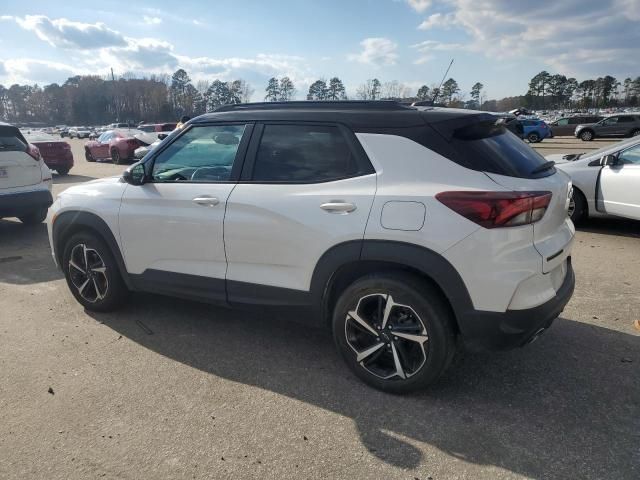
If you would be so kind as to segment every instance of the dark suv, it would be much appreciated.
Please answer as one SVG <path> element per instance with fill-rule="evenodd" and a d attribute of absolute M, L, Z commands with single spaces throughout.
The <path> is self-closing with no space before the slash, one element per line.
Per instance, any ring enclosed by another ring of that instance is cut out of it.
<path fill-rule="evenodd" d="M 581 124 L 576 127 L 574 134 L 576 138 L 580 138 L 584 141 L 590 141 L 597 137 L 628 137 L 640 135 L 640 115 L 636 114 L 623 114 L 610 116 L 596 123 Z"/>
<path fill-rule="evenodd" d="M 589 116 L 585 115 L 578 115 L 574 116 L 560 118 L 550 124 L 553 136 L 573 136 L 577 125 L 597 123 L 603 119 L 603 117 L 594 115 Z"/>

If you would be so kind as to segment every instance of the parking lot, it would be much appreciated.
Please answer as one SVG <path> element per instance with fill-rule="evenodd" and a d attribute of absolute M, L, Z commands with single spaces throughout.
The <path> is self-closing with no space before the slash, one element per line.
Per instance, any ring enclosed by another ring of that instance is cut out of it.
<path fill-rule="evenodd" d="M 28 228 L 12 218 L 0 222 L 0 478 L 82 479 L 87 478 L 358 478 L 443 479 L 457 478 L 640 479 L 640 332 L 632 325 L 640 316 L 640 223 L 626 220 L 592 220 L 578 228 L 573 257 L 577 280 L 575 294 L 564 312 L 547 333 L 526 348 L 495 354 L 460 353 L 447 373 L 434 387 L 417 395 L 395 396 L 370 389 L 350 374 L 335 351 L 330 333 L 305 321 L 304 314 L 271 310 L 230 310 L 147 294 L 135 294 L 124 310 L 111 314 L 86 313 L 72 296 L 51 258 L 44 224 Z M 75 184 L 120 173 L 125 166 L 85 162 L 81 140 L 70 140 L 76 164 L 67 177 L 54 177 L 54 195 Z M 534 145 L 543 155 L 601 148 L 607 141 L 582 142 L 565 136 Z"/>

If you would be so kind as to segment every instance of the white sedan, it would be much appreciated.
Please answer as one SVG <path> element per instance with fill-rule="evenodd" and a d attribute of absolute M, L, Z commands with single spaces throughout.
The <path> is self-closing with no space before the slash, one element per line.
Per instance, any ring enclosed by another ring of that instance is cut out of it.
<path fill-rule="evenodd" d="M 573 183 L 574 193 L 569 212 L 572 220 L 576 222 L 589 217 L 604 216 L 614 216 L 640 220 L 640 137 L 636 136 L 590 153 L 565 155 L 559 154 L 547 156 L 547 160 L 552 160 L 556 162 L 556 167 L 569 175 Z"/>

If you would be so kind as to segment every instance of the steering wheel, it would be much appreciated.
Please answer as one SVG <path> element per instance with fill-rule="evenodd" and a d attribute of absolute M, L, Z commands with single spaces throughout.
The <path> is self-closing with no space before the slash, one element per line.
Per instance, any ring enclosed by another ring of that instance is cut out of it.
<path fill-rule="evenodd" d="M 198 168 L 192 173 L 191 178 L 192 181 L 203 180 L 227 180 L 229 172 L 228 168 L 220 166 L 214 167 L 202 167 Z"/>

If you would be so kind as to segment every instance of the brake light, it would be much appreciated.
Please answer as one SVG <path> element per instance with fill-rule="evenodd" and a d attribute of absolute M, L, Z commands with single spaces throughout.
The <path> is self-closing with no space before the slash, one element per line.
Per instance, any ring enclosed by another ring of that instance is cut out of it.
<path fill-rule="evenodd" d="M 513 192 L 450 191 L 438 193 L 435 198 L 457 213 L 474 222 L 486 228 L 512 227 L 535 223 L 543 217 L 552 197 L 552 193 L 545 191 Z"/>
<path fill-rule="evenodd" d="M 67 150 L 71 150 L 71 148 L 70 144 L 69 144 L 65 142 L 63 144 L 63 149 Z"/>
<path fill-rule="evenodd" d="M 28 144 L 27 148 L 26 153 L 30 156 L 36 161 L 38 161 L 41 159 L 41 155 L 39 150 L 35 145 L 29 144 Z"/>

